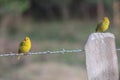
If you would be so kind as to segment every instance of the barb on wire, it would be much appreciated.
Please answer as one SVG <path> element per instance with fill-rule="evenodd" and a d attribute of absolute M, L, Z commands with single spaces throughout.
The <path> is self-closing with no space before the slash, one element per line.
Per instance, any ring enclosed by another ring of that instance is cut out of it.
<path fill-rule="evenodd" d="M 50 51 L 38 52 L 31 52 L 27 54 L 29 55 L 42 54 L 58 54 L 71 53 L 79 53 L 85 51 L 81 49 L 69 50 L 61 49 L 63 50 L 60 50 L 56 51 L 58 50 L 54 51 Z M 22 53 L 20 54 L 11 52 L 10 53 L 0 54 L 0 58 L 2 56 L 12 56 L 25 55 Z"/>

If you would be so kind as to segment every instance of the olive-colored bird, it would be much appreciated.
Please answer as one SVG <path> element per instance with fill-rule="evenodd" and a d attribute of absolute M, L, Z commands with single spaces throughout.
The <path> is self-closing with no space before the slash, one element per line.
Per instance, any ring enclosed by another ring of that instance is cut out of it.
<path fill-rule="evenodd" d="M 25 40 L 20 43 L 18 52 L 19 54 L 22 53 L 26 54 L 30 51 L 31 47 L 31 42 L 29 37 L 27 37 L 24 39 Z M 18 58 L 16 59 L 20 60 L 21 59 L 21 55 L 18 55 Z"/>
<path fill-rule="evenodd" d="M 105 32 L 109 27 L 110 22 L 108 17 L 104 17 L 102 21 L 97 25 L 96 32 Z"/>

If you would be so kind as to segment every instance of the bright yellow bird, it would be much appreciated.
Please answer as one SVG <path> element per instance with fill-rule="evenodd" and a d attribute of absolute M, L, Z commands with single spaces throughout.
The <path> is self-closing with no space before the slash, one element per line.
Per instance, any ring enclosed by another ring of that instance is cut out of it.
<path fill-rule="evenodd" d="M 31 42 L 29 37 L 27 37 L 24 39 L 25 40 L 20 43 L 18 52 L 19 54 L 22 53 L 26 54 L 30 51 L 31 47 Z M 20 60 L 21 59 L 21 55 L 18 55 L 18 58 L 16 59 Z"/>
<path fill-rule="evenodd" d="M 105 32 L 109 27 L 110 22 L 108 17 L 104 17 L 102 21 L 97 25 L 96 32 Z"/>

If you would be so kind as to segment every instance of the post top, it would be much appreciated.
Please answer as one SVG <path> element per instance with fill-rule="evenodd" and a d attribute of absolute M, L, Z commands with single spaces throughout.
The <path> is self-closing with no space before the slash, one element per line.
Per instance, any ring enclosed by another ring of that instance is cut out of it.
<path fill-rule="evenodd" d="M 88 41 L 89 40 L 102 39 L 108 37 L 115 38 L 114 34 L 110 33 L 92 33 L 89 37 Z"/>

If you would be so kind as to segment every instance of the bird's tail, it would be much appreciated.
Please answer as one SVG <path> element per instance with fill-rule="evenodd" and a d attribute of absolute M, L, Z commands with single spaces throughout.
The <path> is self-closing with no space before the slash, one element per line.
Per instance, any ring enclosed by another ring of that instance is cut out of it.
<path fill-rule="evenodd" d="M 21 55 L 18 55 L 17 59 L 20 60 L 21 59 Z"/>

